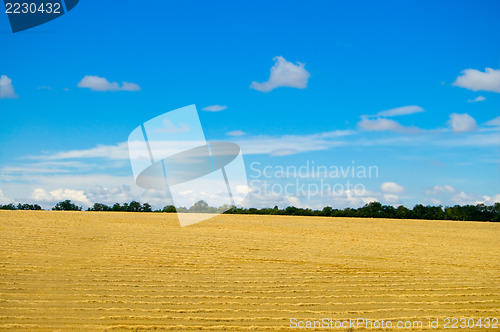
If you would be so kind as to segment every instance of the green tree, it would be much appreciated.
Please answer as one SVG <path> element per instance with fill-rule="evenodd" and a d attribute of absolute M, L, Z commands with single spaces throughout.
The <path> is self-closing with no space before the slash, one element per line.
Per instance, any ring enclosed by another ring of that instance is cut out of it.
<path fill-rule="evenodd" d="M 81 211 L 82 209 L 82 207 L 80 207 L 72 203 L 71 200 L 66 200 L 56 204 L 52 209 L 52 210 L 59 211 Z"/>
<path fill-rule="evenodd" d="M 175 206 L 171 205 L 166 205 L 168 206 L 164 206 L 164 209 L 163 207 L 162 212 L 171 213 L 175 213 L 176 211 L 176 210 Z"/>
<path fill-rule="evenodd" d="M 209 207 L 208 203 L 202 200 L 201 200 L 197 202 L 188 210 L 191 212 L 201 213 L 205 212 L 209 212 Z"/>
<path fill-rule="evenodd" d="M 16 210 L 16 206 L 14 204 L 10 203 L 11 204 L 4 205 L 0 205 L 0 210 Z"/>
<path fill-rule="evenodd" d="M 88 209 L 91 211 L 108 211 L 112 210 L 112 208 L 104 204 L 100 203 L 94 203 L 93 207 Z"/>
<path fill-rule="evenodd" d="M 142 207 L 141 203 L 138 202 L 134 200 L 135 201 L 131 201 L 129 205 L 127 211 L 136 212 L 140 212 L 142 211 Z"/>
<path fill-rule="evenodd" d="M 148 203 L 144 203 L 142 207 L 142 211 L 145 212 L 152 212 L 152 209 L 150 204 Z"/>

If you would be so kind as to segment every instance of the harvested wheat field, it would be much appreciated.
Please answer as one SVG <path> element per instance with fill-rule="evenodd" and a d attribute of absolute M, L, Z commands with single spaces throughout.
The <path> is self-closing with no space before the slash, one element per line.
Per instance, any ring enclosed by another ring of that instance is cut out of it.
<path fill-rule="evenodd" d="M 439 320 L 439 329 L 444 329 L 445 317 L 484 319 L 500 316 L 500 225 L 491 223 L 408 220 L 359 219 L 277 216 L 224 215 L 181 229 L 174 214 L 101 212 L 0 211 L 0 330 L 104 330 L 108 329 L 137 330 L 159 329 L 172 330 L 289 330 L 292 318 L 296 324 L 325 318 L 341 322 L 350 318 L 392 321 L 423 321 L 423 326 L 414 329 L 427 330 L 428 319 Z M 342 331 L 354 328 L 345 326 Z"/>

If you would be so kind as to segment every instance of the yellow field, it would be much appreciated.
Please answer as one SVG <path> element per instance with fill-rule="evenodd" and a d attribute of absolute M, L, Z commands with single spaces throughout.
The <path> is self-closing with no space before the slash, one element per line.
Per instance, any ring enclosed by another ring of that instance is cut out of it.
<path fill-rule="evenodd" d="M 402 220 L 318 218 L 312 217 L 222 215 L 189 227 L 180 228 L 174 214 L 84 212 L 0 211 L 0 330 L 59 330 L 150 329 L 277 330 L 289 328 L 291 318 L 302 320 L 365 318 L 376 320 L 422 320 L 425 328 L 429 318 L 440 318 L 439 325 L 443 327 L 445 317 L 500 317 L 500 225 L 491 223 Z"/>

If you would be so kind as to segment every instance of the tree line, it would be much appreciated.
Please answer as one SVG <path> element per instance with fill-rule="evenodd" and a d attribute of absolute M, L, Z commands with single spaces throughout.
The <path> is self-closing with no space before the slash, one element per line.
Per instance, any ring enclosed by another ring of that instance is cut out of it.
<path fill-rule="evenodd" d="M 276 206 L 272 208 L 244 208 L 225 205 L 220 207 L 211 207 L 204 201 L 198 201 L 190 208 L 168 205 L 160 209 L 153 210 L 151 204 L 132 201 L 128 203 L 116 203 L 111 206 L 100 203 L 93 204 L 87 211 L 112 211 L 135 212 L 154 212 L 173 213 L 177 212 L 192 213 L 215 213 L 238 214 L 275 215 L 342 217 L 383 218 L 407 219 L 449 220 L 472 221 L 485 221 L 500 222 L 500 203 L 489 206 L 483 204 L 471 205 L 457 205 L 449 207 L 416 205 L 411 209 L 401 205 L 397 207 L 382 204 L 378 202 L 371 202 L 359 208 L 352 208 L 338 209 L 328 206 L 320 210 L 315 210 L 290 206 L 281 210 Z M 51 209 L 55 211 L 82 211 L 82 207 L 74 204 L 69 199 L 58 203 Z M 42 210 L 38 204 L 17 204 L 0 205 L 0 210 Z"/>
<path fill-rule="evenodd" d="M 41 206 L 37 204 L 23 204 L 19 203 L 17 206 L 11 203 L 10 204 L 4 205 L 0 205 L 0 210 L 42 210 Z"/>

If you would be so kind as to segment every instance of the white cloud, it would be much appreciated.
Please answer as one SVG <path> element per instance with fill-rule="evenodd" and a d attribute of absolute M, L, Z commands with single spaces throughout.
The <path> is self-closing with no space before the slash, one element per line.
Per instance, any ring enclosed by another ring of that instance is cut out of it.
<path fill-rule="evenodd" d="M 419 106 L 415 105 L 408 105 L 410 106 L 405 106 L 391 109 L 383 111 L 377 113 L 377 116 L 390 117 L 396 116 L 407 115 L 423 112 L 424 112 L 424 109 Z"/>
<path fill-rule="evenodd" d="M 141 89 L 136 83 L 123 82 L 121 87 L 118 82 L 109 82 L 106 78 L 95 76 L 87 75 L 78 83 L 77 87 L 82 88 L 88 88 L 94 91 L 98 91 L 102 92 L 107 91 L 140 91 Z"/>
<path fill-rule="evenodd" d="M 203 111 L 214 112 L 218 112 L 227 109 L 227 106 L 221 105 L 210 105 L 212 106 L 208 106 L 202 109 Z"/>
<path fill-rule="evenodd" d="M 440 205 L 443 204 L 447 206 L 457 205 L 456 204 L 462 205 L 473 204 L 471 205 L 481 204 L 492 205 L 496 202 L 500 202 L 500 194 L 496 194 L 492 196 L 482 195 L 484 196 L 479 195 L 475 193 L 471 192 L 460 191 L 450 185 L 436 185 L 433 187 L 425 190 L 425 194 L 429 196 L 438 196 L 436 197 L 429 197 L 427 200 L 436 205 Z"/>
<path fill-rule="evenodd" d="M 433 204 L 431 205 L 437 206 L 442 205 L 442 201 L 438 199 L 434 198 L 430 198 L 429 201 Z"/>
<path fill-rule="evenodd" d="M 243 136 L 248 134 L 241 130 L 235 130 L 230 132 L 229 132 L 225 135 L 232 136 Z"/>
<path fill-rule="evenodd" d="M 6 75 L 2 75 L 1 77 L 0 75 L 0 99 L 13 99 L 18 98 L 17 94 L 15 93 L 14 88 L 12 84 L 12 80 L 8 77 Z"/>
<path fill-rule="evenodd" d="M 290 155 L 297 154 L 299 151 L 295 149 L 278 149 L 270 152 L 270 155 L 273 156 L 285 156 Z"/>
<path fill-rule="evenodd" d="M 121 90 L 124 91 L 140 91 L 141 89 L 139 85 L 135 83 L 125 82 L 124 83 L 123 81 Z"/>
<path fill-rule="evenodd" d="M 60 152 L 51 155 L 43 156 L 34 156 L 30 159 L 39 159 L 58 160 L 67 159 L 90 158 L 103 158 L 117 160 L 129 160 L 128 142 L 124 142 L 113 145 L 99 145 L 96 147 L 88 149 L 76 150 L 72 150 Z"/>
<path fill-rule="evenodd" d="M 453 132 L 457 133 L 466 132 L 476 131 L 477 129 L 477 124 L 474 118 L 473 118 L 469 115 L 467 113 L 461 114 L 454 113 L 450 115 L 450 118 L 449 123 L 451 127 Z"/>
<path fill-rule="evenodd" d="M 96 203 L 113 204 L 117 202 L 121 203 L 130 201 L 134 199 L 133 195 L 131 193 L 131 189 L 129 185 L 115 186 L 107 187 L 98 185 L 92 188 L 91 188 L 86 191 L 86 195 L 92 203 Z"/>
<path fill-rule="evenodd" d="M 397 116 L 408 115 L 417 113 L 424 112 L 424 109 L 419 106 L 415 105 L 408 105 L 410 106 L 405 106 L 382 111 L 374 115 L 361 115 L 361 121 L 358 122 L 358 128 L 367 131 L 390 131 L 402 133 L 419 133 L 421 130 L 415 127 L 410 127 L 404 126 L 397 122 L 391 119 L 387 119 L 387 117 L 392 117 Z"/>
<path fill-rule="evenodd" d="M 485 99 L 486 101 L 486 98 L 482 96 L 479 96 L 471 100 L 468 100 L 469 103 L 480 102 L 484 101 Z"/>
<path fill-rule="evenodd" d="M 491 68 L 486 68 L 484 73 L 478 70 L 472 69 L 466 69 L 461 72 L 462 75 L 457 77 L 455 81 L 452 85 L 461 87 L 475 91 L 479 91 L 479 90 L 495 92 L 500 93 L 500 69 L 496 70 Z"/>
<path fill-rule="evenodd" d="M 41 162 L 27 162 L 22 164 L 22 166 L 6 166 L 0 168 L 0 173 L 7 175 L 39 174 L 50 174 L 73 173 L 76 171 L 80 172 L 85 171 L 95 170 L 99 166 L 95 164 L 85 163 L 77 161 L 43 161 Z"/>
<path fill-rule="evenodd" d="M 380 189 L 385 193 L 392 194 L 396 194 L 403 193 L 405 190 L 403 186 L 401 186 L 394 182 L 385 182 L 381 184 Z"/>
<path fill-rule="evenodd" d="M 454 187 L 450 185 L 438 186 L 440 185 L 435 185 L 435 186 L 431 188 L 426 190 L 425 193 L 427 195 L 433 195 L 450 194 L 455 192 L 456 191 Z"/>
<path fill-rule="evenodd" d="M 163 123 L 163 127 L 158 128 L 154 129 L 155 134 L 156 133 L 174 133 L 187 132 L 190 130 L 190 126 L 189 126 L 184 123 L 180 123 L 176 126 L 170 119 L 164 119 Z"/>
<path fill-rule="evenodd" d="M 245 154 L 270 154 L 274 156 L 280 156 L 304 152 L 327 150 L 334 147 L 347 145 L 349 143 L 340 139 L 345 136 L 355 135 L 357 133 L 353 131 L 344 131 L 340 130 L 330 132 L 307 135 L 286 135 L 274 137 L 275 136 L 254 136 L 246 138 L 243 138 L 235 142 L 241 147 L 241 151 Z"/>
<path fill-rule="evenodd" d="M 489 196 L 482 196 L 484 202 L 483 204 L 489 205 L 493 205 L 495 203 L 500 203 L 500 194 L 497 194 L 491 197 Z"/>
<path fill-rule="evenodd" d="M 295 64 L 289 62 L 281 56 L 278 56 L 272 59 L 276 62 L 271 69 L 269 80 L 261 83 L 253 81 L 249 87 L 253 89 L 264 92 L 268 92 L 279 87 L 289 87 L 301 89 L 305 89 L 307 86 L 310 73 L 304 68 L 305 64 L 298 62 Z"/>
<path fill-rule="evenodd" d="M 488 126 L 500 126 L 500 116 L 497 117 L 485 123 Z"/>
<path fill-rule="evenodd" d="M 119 171 L 124 174 L 118 177 L 116 169 L 106 169 L 106 174 L 97 172 L 104 171 L 100 167 L 94 168 L 94 173 L 88 174 L 88 172 L 81 174 L 76 171 L 69 173 L 50 174 L 28 173 L 23 173 L 3 174 L 0 170 L 0 184 L 5 192 L 9 192 L 16 202 L 20 202 L 27 203 L 31 202 L 38 203 L 44 208 L 52 208 L 54 204 L 65 199 L 69 199 L 75 202 L 79 205 L 88 206 L 92 203 L 99 202 L 109 204 L 117 202 L 128 202 L 133 199 L 143 202 L 147 202 L 148 197 L 144 197 L 144 190 L 135 184 L 133 176 L 129 173 L 130 166 L 127 162 Z M 71 188 L 68 188 L 68 184 L 71 184 Z"/>
<path fill-rule="evenodd" d="M 500 202 L 500 193 L 493 196 L 481 196 L 474 193 L 467 193 L 463 191 L 459 191 L 450 198 L 454 204 L 464 205 L 469 204 L 475 205 L 479 204 L 492 205 L 497 202 Z"/>
<path fill-rule="evenodd" d="M 400 202 L 400 198 L 399 195 L 393 194 L 384 194 L 383 197 L 386 202 L 390 204 L 395 204 Z"/>
<path fill-rule="evenodd" d="M 12 203 L 12 200 L 6 197 L 1 189 L 0 190 L 0 204 L 5 204 Z"/>
<path fill-rule="evenodd" d="M 42 188 L 37 188 L 32 192 L 32 197 L 36 202 L 40 202 L 53 203 L 68 199 L 78 203 L 82 203 L 87 205 L 91 205 L 91 204 L 88 198 L 85 194 L 83 190 L 63 189 L 62 188 L 49 191 Z"/>
<path fill-rule="evenodd" d="M 358 127 L 366 131 L 393 131 L 403 133 L 418 133 L 420 130 L 414 127 L 406 127 L 393 120 L 384 118 L 370 119 L 365 117 L 358 123 Z"/>

